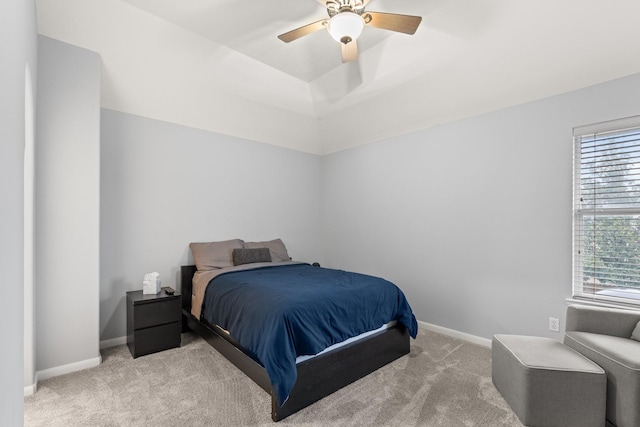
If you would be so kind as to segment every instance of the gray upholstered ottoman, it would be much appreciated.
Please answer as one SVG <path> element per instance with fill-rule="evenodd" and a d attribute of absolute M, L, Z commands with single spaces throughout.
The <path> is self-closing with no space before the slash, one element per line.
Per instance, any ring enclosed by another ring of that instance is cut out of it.
<path fill-rule="evenodd" d="M 548 338 L 513 335 L 495 335 L 492 342 L 492 378 L 494 384 L 522 422 L 528 426 L 565 427 L 605 427 L 606 397 L 606 378 L 604 370 L 588 359 L 558 341 Z"/>

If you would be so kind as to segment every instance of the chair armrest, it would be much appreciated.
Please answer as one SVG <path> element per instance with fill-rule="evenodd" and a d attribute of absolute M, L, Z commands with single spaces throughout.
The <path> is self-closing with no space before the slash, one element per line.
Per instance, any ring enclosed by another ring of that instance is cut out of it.
<path fill-rule="evenodd" d="M 600 307 L 570 305 L 567 309 L 566 324 L 565 331 L 568 332 L 572 331 L 589 332 L 598 334 L 615 336 L 623 338 L 630 338 L 633 331 L 640 319 L 640 311 L 634 310 L 613 309 Z"/>

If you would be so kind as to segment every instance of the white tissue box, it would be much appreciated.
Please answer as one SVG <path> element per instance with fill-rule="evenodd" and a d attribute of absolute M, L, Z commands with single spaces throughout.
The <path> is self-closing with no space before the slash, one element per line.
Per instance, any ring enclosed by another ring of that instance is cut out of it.
<path fill-rule="evenodd" d="M 157 294 L 161 292 L 161 284 L 160 280 L 156 280 L 154 281 L 143 281 L 143 294 Z"/>
<path fill-rule="evenodd" d="M 143 282 L 143 294 L 156 294 L 160 293 L 161 289 L 161 282 L 159 279 L 159 273 L 155 272 L 145 274 Z"/>

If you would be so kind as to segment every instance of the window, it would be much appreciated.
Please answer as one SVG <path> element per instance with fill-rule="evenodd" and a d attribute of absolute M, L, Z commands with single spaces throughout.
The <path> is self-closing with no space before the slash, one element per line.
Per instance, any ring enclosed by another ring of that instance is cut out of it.
<path fill-rule="evenodd" d="M 573 297 L 640 305 L 640 116 L 620 120 L 574 128 L 574 206 Z"/>

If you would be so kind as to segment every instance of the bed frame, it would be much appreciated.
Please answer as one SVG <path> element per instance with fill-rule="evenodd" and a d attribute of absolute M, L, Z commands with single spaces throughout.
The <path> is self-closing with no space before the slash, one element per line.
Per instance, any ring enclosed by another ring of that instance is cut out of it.
<path fill-rule="evenodd" d="M 181 267 L 181 285 L 183 324 L 183 331 L 192 330 L 198 334 L 269 394 L 272 398 L 271 413 L 273 421 L 279 421 L 406 354 L 410 352 L 409 334 L 406 328 L 399 323 L 388 329 L 297 364 L 297 380 L 287 401 L 281 406 L 277 405 L 266 370 L 246 353 L 240 346 L 217 326 L 196 318 L 191 313 L 192 280 L 197 267 L 192 265 Z"/>

